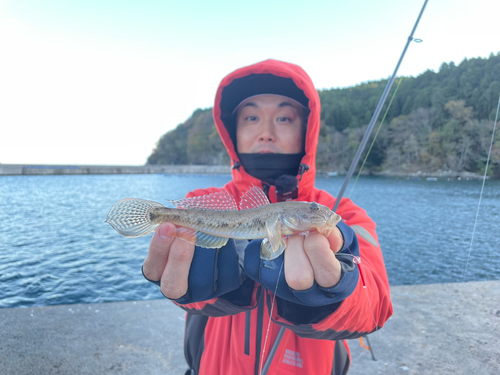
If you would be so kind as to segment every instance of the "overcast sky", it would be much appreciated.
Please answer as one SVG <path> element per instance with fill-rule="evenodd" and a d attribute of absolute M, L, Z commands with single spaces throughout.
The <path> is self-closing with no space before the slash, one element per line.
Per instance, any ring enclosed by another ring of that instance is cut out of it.
<path fill-rule="evenodd" d="M 351 86 L 367 81 L 387 78 L 392 73 L 423 4 L 423 0 L 335 1 L 313 1 L 314 6 L 302 1 L 207 1 L 41 0 L 0 0 L 0 163 L 39 164 L 108 164 L 139 165 L 145 163 L 160 136 L 186 120 L 196 108 L 211 107 L 218 83 L 228 73 L 240 67 L 269 58 L 292 62 L 301 66 L 309 73 L 318 89 Z M 488 0 L 430 0 L 416 33 L 424 42 L 411 44 L 398 75 L 417 75 L 428 69 L 438 70 L 443 61 L 459 63 L 465 58 L 486 57 L 500 51 L 500 32 L 498 28 L 499 2 Z"/>

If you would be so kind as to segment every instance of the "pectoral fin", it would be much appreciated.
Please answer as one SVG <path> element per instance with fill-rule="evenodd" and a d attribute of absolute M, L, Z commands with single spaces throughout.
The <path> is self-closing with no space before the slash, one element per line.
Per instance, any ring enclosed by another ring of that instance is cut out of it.
<path fill-rule="evenodd" d="M 261 245 L 261 259 L 271 260 L 276 258 L 281 255 L 286 247 L 286 241 L 282 237 L 282 224 L 281 219 L 278 215 L 274 215 L 266 220 L 266 229 L 268 238 L 263 241 Z"/>
<path fill-rule="evenodd" d="M 266 238 L 262 241 L 261 246 L 261 251 L 260 258 L 266 260 L 271 260 L 275 259 L 281 255 L 284 251 L 286 247 L 286 240 L 283 238 L 281 238 L 276 250 L 273 250 L 271 244 L 267 238 Z"/>

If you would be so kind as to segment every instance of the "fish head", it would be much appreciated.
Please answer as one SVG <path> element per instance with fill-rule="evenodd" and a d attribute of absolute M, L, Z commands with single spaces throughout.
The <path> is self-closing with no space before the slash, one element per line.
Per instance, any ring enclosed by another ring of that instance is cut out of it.
<path fill-rule="evenodd" d="M 291 210 L 285 215 L 283 217 L 284 224 L 289 227 L 292 231 L 297 232 L 311 231 L 315 230 L 327 237 L 331 234 L 332 230 L 341 219 L 341 217 L 327 207 L 315 202 L 302 202 L 303 204 L 300 209 Z"/>

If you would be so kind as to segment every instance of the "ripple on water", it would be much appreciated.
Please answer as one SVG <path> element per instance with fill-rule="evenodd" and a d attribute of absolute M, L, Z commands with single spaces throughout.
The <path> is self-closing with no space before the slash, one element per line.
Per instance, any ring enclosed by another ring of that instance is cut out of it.
<path fill-rule="evenodd" d="M 0 307 L 14 307 L 80 303 L 89 303 L 163 298 L 158 287 L 144 280 L 141 273 L 142 262 L 147 254 L 150 236 L 134 239 L 123 239 L 104 221 L 109 210 L 116 201 L 128 197 L 138 197 L 165 203 L 165 199 L 179 199 L 189 191 L 199 187 L 223 186 L 231 176 L 208 177 L 148 175 L 104 175 L 100 176 L 20 176 L 0 178 L 0 283 Z M 361 177 L 351 194 L 351 183 L 346 193 L 357 204 L 364 208 L 377 224 L 377 230 L 391 285 L 400 285 L 496 279 L 500 278 L 500 259 L 497 255 L 500 244 L 500 181 L 487 181 L 482 202 L 473 245 L 469 256 L 469 249 L 481 185 L 479 181 L 456 182 L 438 181 L 434 182 Z M 342 184 L 342 178 L 317 179 L 317 186 L 336 195 Z M 463 276 L 467 264 L 467 274 Z"/>

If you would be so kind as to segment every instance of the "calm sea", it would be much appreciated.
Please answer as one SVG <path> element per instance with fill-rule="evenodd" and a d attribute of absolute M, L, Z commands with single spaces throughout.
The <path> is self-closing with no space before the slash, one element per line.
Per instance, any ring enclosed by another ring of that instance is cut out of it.
<path fill-rule="evenodd" d="M 223 186 L 231 176 L 101 175 L 91 176 L 0 176 L 0 307 L 13 307 L 151 299 L 162 298 L 158 288 L 144 280 L 141 274 L 141 265 L 146 255 L 151 235 L 135 239 L 122 238 L 104 221 L 109 210 L 116 201 L 128 197 L 138 197 L 162 202 L 166 199 L 180 198 L 196 187 Z M 481 186 L 481 181 L 453 180 L 432 181 L 384 178 L 360 178 L 353 190 L 349 187 L 346 194 L 356 203 L 364 208 L 375 221 L 387 268 L 391 285 L 470 281 L 500 279 L 500 181 L 487 181 L 480 209 L 472 248 L 469 252 Z M 335 195 L 340 189 L 342 177 L 317 179 L 317 186 Z"/>

